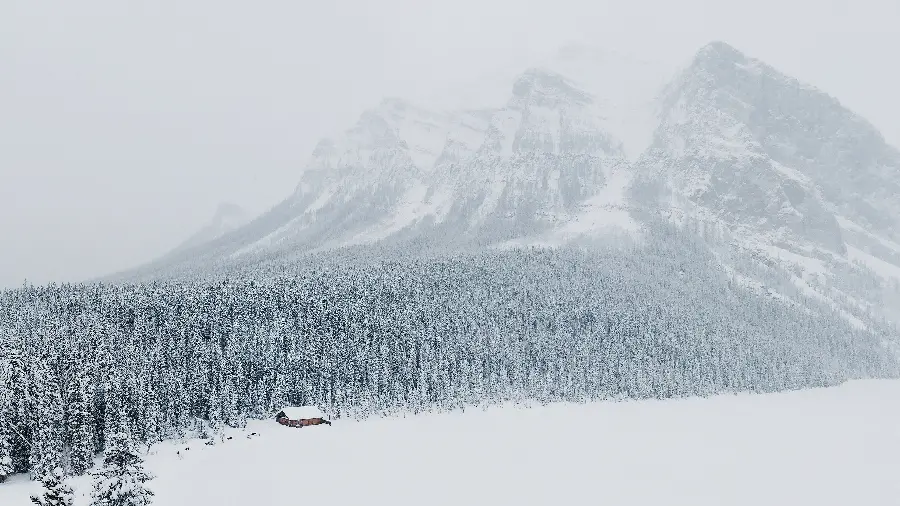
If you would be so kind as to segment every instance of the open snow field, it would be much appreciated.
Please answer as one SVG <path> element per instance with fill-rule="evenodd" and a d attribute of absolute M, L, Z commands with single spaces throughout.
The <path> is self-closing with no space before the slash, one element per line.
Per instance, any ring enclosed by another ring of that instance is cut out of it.
<path fill-rule="evenodd" d="M 498 505 L 551 504 L 704 506 L 745 505 L 900 505 L 900 380 L 852 382 L 839 387 L 768 395 L 719 396 L 707 399 L 561 404 L 524 409 L 514 407 L 363 421 L 336 420 L 334 425 L 291 429 L 269 421 L 253 421 L 244 429 L 228 432 L 235 438 L 212 447 L 193 441 L 156 445 L 146 457 L 147 468 L 158 477 L 149 483 L 158 506 L 245 505 Z M 0 487 L 0 506 L 25 506 L 39 485 L 18 476 Z M 88 504 L 89 480 L 74 479 L 79 506 Z M 249 439 L 243 434 L 255 431 L 261 435 Z"/>

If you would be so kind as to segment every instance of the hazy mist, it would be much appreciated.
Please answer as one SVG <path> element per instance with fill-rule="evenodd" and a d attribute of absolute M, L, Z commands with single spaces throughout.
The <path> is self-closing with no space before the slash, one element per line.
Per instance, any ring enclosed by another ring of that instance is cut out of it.
<path fill-rule="evenodd" d="M 207 221 L 221 201 L 231 201 L 259 213 L 291 192 L 316 141 L 349 126 L 360 112 L 388 95 L 424 100 L 478 80 L 480 76 L 511 73 L 567 42 L 577 41 L 672 62 L 685 61 L 699 46 L 718 38 L 828 92 L 874 123 L 894 145 L 900 145 L 900 74 L 894 62 L 900 42 L 900 4 L 894 0 L 874 1 L 809 0 L 740 2 L 716 1 L 655 2 L 463 0 L 437 3 L 407 0 L 309 2 L 263 1 L 160 0 L 139 5 L 108 0 L 85 0 L 78 2 L 5 2 L 0 8 L 0 287 L 51 281 L 76 281 L 146 262 L 175 246 Z"/>

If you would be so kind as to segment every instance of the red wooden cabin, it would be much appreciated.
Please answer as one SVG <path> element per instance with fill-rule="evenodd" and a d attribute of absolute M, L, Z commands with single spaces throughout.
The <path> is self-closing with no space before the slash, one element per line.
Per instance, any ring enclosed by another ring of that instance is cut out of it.
<path fill-rule="evenodd" d="M 278 423 L 289 427 L 302 427 L 323 424 L 331 425 L 331 422 L 326 419 L 324 414 L 316 406 L 302 406 L 300 407 L 286 407 L 277 413 L 275 418 Z"/>

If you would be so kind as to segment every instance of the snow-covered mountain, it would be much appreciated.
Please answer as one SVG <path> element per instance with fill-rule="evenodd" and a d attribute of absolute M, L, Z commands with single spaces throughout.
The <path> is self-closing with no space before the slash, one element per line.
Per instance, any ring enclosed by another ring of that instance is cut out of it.
<path fill-rule="evenodd" d="M 652 143 L 634 166 L 635 173 L 656 185 L 652 200 L 661 213 L 674 222 L 700 228 L 725 258 L 744 251 L 757 259 L 753 268 L 778 269 L 807 295 L 842 307 L 852 313 L 881 307 L 896 316 L 900 315 L 896 292 L 900 262 L 898 235 L 900 221 L 900 152 L 888 145 L 874 127 L 823 92 L 797 81 L 723 43 L 713 43 L 700 50 L 692 62 L 671 81 L 660 101 L 659 122 Z"/>
<path fill-rule="evenodd" d="M 702 49 L 691 66 L 674 79 L 663 98 L 661 119 L 652 145 L 639 165 L 647 166 L 670 182 L 679 195 L 708 210 L 728 224 L 778 234 L 778 240 L 799 240 L 836 253 L 845 253 L 838 217 L 845 217 L 896 241 L 900 223 L 900 153 L 886 144 L 876 130 L 864 120 L 840 106 L 836 100 L 722 44 L 712 44 Z"/>
<path fill-rule="evenodd" d="M 704 239 L 738 283 L 803 305 L 812 301 L 838 309 L 855 322 L 900 315 L 900 188 L 900 155 L 871 125 L 830 96 L 718 41 L 702 48 L 680 69 L 591 48 L 569 46 L 520 74 L 507 86 L 505 102 L 453 111 L 432 110 L 394 97 L 363 113 L 351 129 L 317 144 L 294 192 L 264 215 L 187 253 L 182 251 L 139 271 L 143 276 L 258 262 L 353 245 L 429 243 L 441 249 L 529 244 L 555 245 L 583 239 L 641 238 L 642 230 L 660 218 Z"/>
<path fill-rule="evenodd" d="M 155 263 L 154 271 L 166 270 L 165 265 L 220 264 L 414 236 L 436 237 L 445 244 L 501 244 L 509 241 L 556 242 L 610 227 L 633 232 L 637 227 L 625 210 L 624 194 L 631 176 L 628 170 L 629 152 L 634 157 L 636 134 L 620 136 L 630 142 L 627 146 L 613 131 L 623 121 L 622 109 L 638 105 L 643 112 L 651 110 L 653 94 L 664 85 L 664 72 L 649 72 L 645 62 L 631 64 L 623 57 L 568 47 L 538 66 L 524 71 L 507 87 L 506 100 L 491 107 L 446 112 L 431 110 L 399 98 L 389 98 L 361 115 L 356 124 L 338 136 L 318 142 L 293 194 L 262 216 L 242 228 L 209 243 L 205 250 Z M 643 83 L 643 87 L 615 86 L 597 76 L 604 65 L 630 81 Z"/>

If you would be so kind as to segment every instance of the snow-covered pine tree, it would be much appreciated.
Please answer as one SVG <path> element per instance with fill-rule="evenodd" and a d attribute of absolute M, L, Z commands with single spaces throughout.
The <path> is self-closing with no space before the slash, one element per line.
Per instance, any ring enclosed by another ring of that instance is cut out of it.
<path fill-rule="evenodd" d="M 78 378 L 70 384 L 70 391 L 68 397 L 69 407 L 68 414 L 68 425 L 71 448 L 69 459 L 71 471 L 77 475 L 82 475 L 93 466 L 94 446 L 94 424 L 88 378 L 84 374 L 80 374 Z"/>
<path fill-rule="evenodd" d="M 4 419 L 0 427 L 6 434 L 6 440 L 12 460 L 13 472 L 24 472 L 30 469 L 29 458 L 32 442 L 30 415 L 33 411 L 33 398 L 30 394 L 31 375 L 21 347 L 21 342 L 11 339 L 3 342 L 4 360 L 0 362 L 0 392 L 5 393 L 4 406 L 0 407 Z"/>
<path fill-rule="evenodd" d="M 145 483 L 154 477 L 143 469 L 143 462 L 127 434 L 123 432 L 118 432 L 110 436 L 104 457 L 103 466 L 99 471 L 93 473 L 94 483 L 91 506 L 146 506 L 151 503 L 154 492 L 146 487 Z"/>
<path fill-rule="evenodd" d="M 103 434 L 104 448 L 109 448 L 109 442 L 115 434 L 122 432 L 126 433 L 130 438 L 131 434 L 128 428 L 128 422 L 121 389 L 117 378 L 110 378 L 105 382 L 104 389 L 104 403 Z"/>
<path fill-rule="evenodd" d="M 8 444 L 4 446 L 5 441 L 0 441 L 0 483 L 6 480 L 7 477 L 13 473 L 12 459 Z"/>
<path fill-rule="evenodd" d="M 32 478 L 38 479 L 49 473 L 58 466 L 63 464 L 63 452 L 65 446 L 63 440 L 63 402 L 60 391 L 59 378 L 52 365 L 54 360 L 49 354 L 45 354 L 35 361 L 34 369 L 35 373 L 33 388 L 36 410 L 32 413 L 33 439 L 29 458 Z"/>
<path fill-rule="evenodd" d="M 44 490 L 41 496 L 31 495 L 31 501 L 38 506 L 73 506 L 74 502 L 74 494 L 72 488 L 65 483 L 64 476 L 61 468 L 56 467 L 40 478 Z"/>
<path fill-rule="evenodd" d="M 234 385 L 236 382 L 233 375 L 227 375 L 224 379 L 222 398 L 223 409 L 222 414 L 223 419 L 226 424 L 231 427 L 244 427 L 246 422 L 238 405 L 238 396 Z"/>
<path fill-rule="evenodd" d="M 146 401 L 142 418 L 145 424 L 144 430 L 145 436 L 144 442 L 149 446 L 161 440 L 161 435 L 163 431 L 159 399 L 156 388 L 151 385 L 146 387 L 147 391 Z"/>
<path fill-rule="evenodd" d="M 12 428 L 13 417 L 8 399 L 8 391 L 4 388 L 0 393 L 0 483 L 4 482 L 6 477 L 14 473 L 14 469 L 12 455 L 12 443 L 11 438 L 13 437 Z M 3 384 L 1 376 L 0 378 L 0 385 Z"/>
<path fill-rule="evenodd" d="M 10 438 L 8 431 L 4 430 L 4 423 L 2 418 L 0 418 L 0 484 L 10 475 L 13 474 L 14 470 L 12 456 L 11 446 L 9 438 Z"/>

